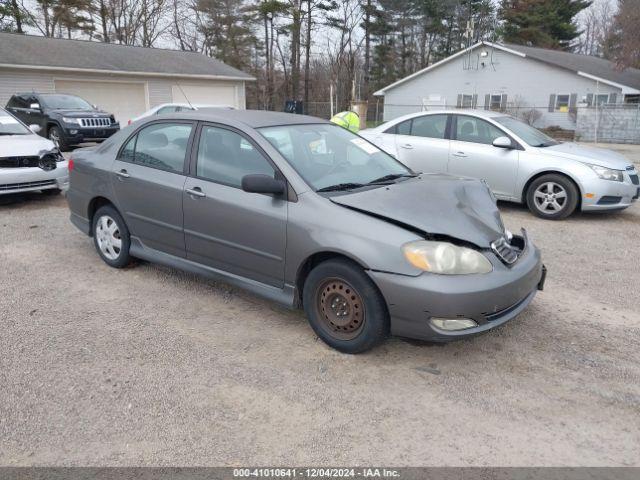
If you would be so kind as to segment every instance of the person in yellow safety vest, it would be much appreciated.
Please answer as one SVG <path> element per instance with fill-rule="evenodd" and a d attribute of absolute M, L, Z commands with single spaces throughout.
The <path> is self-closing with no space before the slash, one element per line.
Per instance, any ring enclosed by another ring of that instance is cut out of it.
<path fill-rule="evenodd" d="M 331 118 L 330 121 L 331 122 L 349 130 L 355 133 L 359 132 L 360 120 L 359 115 L 352 111 L 344 111 L 338 113 Z"/>

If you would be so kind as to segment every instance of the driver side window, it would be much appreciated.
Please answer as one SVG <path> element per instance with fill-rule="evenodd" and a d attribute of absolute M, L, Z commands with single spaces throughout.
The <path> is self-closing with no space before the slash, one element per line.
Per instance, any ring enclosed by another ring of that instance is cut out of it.
<path fill-rule="evenodd" d="M 198 150 L 196 169 L 196 176 L 204 179 L 238 188 L 241 187 L 242 178 L 246 175 L 255 174 L 262 174 L 274 177 L 275 171 L 272 166 L 255 146 L 241 135 L 231 130 L 212 126 L 204 126 L 201 132 Z"/>
<path fill-rule="evenodd" d="M 488 122 L 484 120 L 474 117 L 462 115 L 458 115 L 456 125 L 456 140 L 475 143 L 491 145 L 496 138 L 505 136 L 504 132 Z"/>

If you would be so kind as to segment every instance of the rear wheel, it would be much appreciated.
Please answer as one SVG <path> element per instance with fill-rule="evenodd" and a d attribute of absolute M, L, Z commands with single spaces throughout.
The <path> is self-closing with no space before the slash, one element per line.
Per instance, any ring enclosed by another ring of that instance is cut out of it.
<path fill-rule="evenodd" d="M 95 247 L 98 253 L 105 263 L 115 268 L 122 268 L 126 266 L 130 263 L 129 247 L 130 247 L 130 237 L 128 229 L 122 217 L 114 207 L 107 205 L 98 209 L 94 216 L 93 221 L 92 229 Z"/>
<path fill-rule="evenodd" d="M 565 176 L 557 174 L 548 174 L 535 179 L 530 185 L 527 191 L 527 204 L 532 213 L 542 218 L 555 220 L 566 218 L 574 212 L 577 206 L 579 197 L 579 192 L 575 184 Z"/>
<path fill-rule="evenodd" d="M 361 353 L 374 347 L 385 339 L 389 331 L 389 317 L 384 299 L 375 285 L 358 265 L 347 260 L 337 259 L 321 263 L 312 270 L 305 282 L 303 292 L 303 303 L 305 312 L 314 331 L 328 345 L 344 353 Z"/>

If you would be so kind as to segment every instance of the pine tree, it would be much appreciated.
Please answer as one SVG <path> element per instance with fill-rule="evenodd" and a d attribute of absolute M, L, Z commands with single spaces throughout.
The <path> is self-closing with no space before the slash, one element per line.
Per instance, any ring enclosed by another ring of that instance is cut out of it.
<path fill-rule="evenodd" d="M 505 42 L 547 48 L 569 50 L 573 49 L 573 42 L 580 34 L 575 18 L 577 14 L 592 4 L 590 0 L 503 0 L 500 9 L 500 17 L 503 22 L 501 32 Z"/>

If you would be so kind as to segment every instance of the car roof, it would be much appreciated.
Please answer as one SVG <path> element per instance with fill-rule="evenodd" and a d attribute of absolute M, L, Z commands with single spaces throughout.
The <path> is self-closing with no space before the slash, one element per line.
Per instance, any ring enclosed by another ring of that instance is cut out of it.
<path fill-rule="evenodd" d="M 435 109 L 431 110 L 426 110 L 397 117 L 379 126 L 387 124 L 390 122 L 396 123 L 413 118 L 425 115 L 440 114 L 447 114 L 470 115 L 482 118 L 492 118 L 508 116 L 507 113 L 488 110 L 474 109 Z"/>
<path fill-rule="evenodd" d="M 191 119 L 205 121 L 212 121 L 226 124 L 235 122 L 243 124 L 252 128 L 256 128 L 286 125 L 309 124 L 329 123 L 328 121 L 316 117 L 278 112 L 255 110 L 223 110 L 215 111 L 213 109 L 205 111 L 198 111 L 182 112 L 165 115 L 162 116 L 179 119 Z"/>

